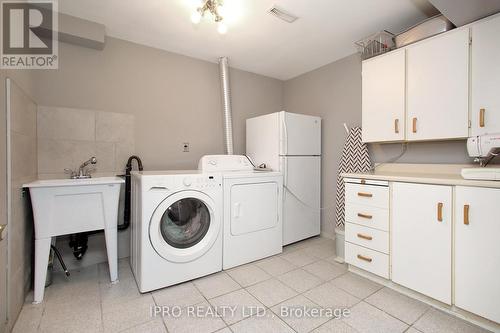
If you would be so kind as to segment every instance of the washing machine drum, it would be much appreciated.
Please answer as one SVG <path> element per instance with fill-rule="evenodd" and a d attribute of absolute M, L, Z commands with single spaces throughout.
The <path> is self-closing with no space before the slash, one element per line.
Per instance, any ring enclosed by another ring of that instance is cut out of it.
<path fill-rule="evenodd" d="M 184 198 L 175 202 L 167 208 L 161 219 L 160 227 L 161 233 L 165 241 L 170 245 L 176 248 L 188 248 L 198 243 L 205 236 L 209 229 L 210 223 L 210 213 L 207 207 L 201 200 L 194 198 Z"/>
<path fill-rule="evenodd" d="M 149 236 L 151 244 L 156 252 L 165 259 L 174 262 L 187 262 L 195 260 L 205 254 L 213 245 L 218 238 L 222 227 L 220 213 L 215 211 L 215 203 L 211 197 L 204 193 L 192 190 L 184 190 L 171 195 L 164 199 L 154 211 L 150 221 L 149 230 Z"/>

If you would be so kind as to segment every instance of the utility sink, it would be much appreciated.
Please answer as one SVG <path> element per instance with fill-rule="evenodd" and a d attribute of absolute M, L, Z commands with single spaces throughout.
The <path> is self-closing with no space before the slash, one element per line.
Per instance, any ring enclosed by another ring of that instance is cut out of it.
<path fill-rule="evenodd" d="M 24 185 L 24 187 L 36 188 L 45 187 L 56 187 L 77 186 L 96 185 L 100 185 L 119 184 L 124 183 L 123 179 L 119 177 L 98 177 L 96 178 L 74 179 L 62 179 L 44 180 L 40 180 Z"/>
<path fill-rule="evenodd" d="M 89 231 L 104 230 L 111 282 L 118 282 L 117 261 L 117 222 L 120 187 L 124 180 L 118 177 L 97 177 L 99 178 L 40 180 L 22 186 L 29 188 L 32 204 L 35 228 L 35 264 L 34 303 L 40 303 L 43 299 L 48 259 L 52 237 Z"/>

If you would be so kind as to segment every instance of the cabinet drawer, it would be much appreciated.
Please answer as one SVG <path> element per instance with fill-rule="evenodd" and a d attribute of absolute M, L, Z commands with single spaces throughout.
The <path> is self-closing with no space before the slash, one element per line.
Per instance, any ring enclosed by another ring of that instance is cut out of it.
<path fill-rule="evenodd" d="M 363 226 L 350 223 L 347 223 L 345 229 L 345 240 L 348 242 L 381 252 L 388 254 L 389 252 L 389 236 L 388 232 L 374 229 Z"/>
<path fill-rule="evenodd" d="M 389 210 L 371 206 L 346 202 L 345 207 L 345 218 L 346 222 L 354 223 L 385 231 L 389 231 Z"/>
<path fill-rule="evenodd" d="M 381 208 L 388 209 L 389 203 L 389 187 L 358 184 L 346 183 L 345 186 L 345 202 L 367 205 Z"/>
<path fill-rule="evenodd" d="M 350 264 L 380 276 L 387 279 L 389 278 L 389 256 L 385 254 L 372 250 L 347 242 L 345 244 L 345 261 Z"/>

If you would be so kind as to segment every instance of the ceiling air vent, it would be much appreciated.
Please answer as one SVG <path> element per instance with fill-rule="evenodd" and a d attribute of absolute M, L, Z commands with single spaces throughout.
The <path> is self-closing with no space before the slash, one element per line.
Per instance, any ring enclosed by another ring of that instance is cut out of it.
<path fill-rule="evenodd" d="M 275 6 L 273 6 L 269 11 L 270 14 L 288 23 L 292 23 L 298 19 L 299 18 Z"/>

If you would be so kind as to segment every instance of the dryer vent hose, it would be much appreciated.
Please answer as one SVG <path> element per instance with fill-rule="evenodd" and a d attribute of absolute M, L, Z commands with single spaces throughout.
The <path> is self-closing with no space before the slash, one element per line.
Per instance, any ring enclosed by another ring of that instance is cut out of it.
<path fill-rule="evenodd" d="M 219 57 L 219 66 L 221 86 L 222 93 L 223 115 L 224 142 L 225 146 L 225 154 L 232 155 L 233 153 L 233 142 L 232 119 L 231 94 L 230 89 L 229 74 L 228 57 Z"/>

